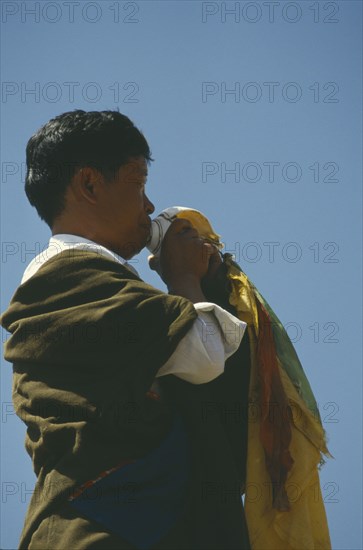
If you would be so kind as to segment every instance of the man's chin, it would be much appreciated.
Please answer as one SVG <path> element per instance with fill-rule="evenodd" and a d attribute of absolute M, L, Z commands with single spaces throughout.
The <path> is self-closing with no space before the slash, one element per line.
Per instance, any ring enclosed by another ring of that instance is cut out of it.
<path fill-rule="evenodd" d="M 125 260 L 129 260 L 131 259 L 142 251 L 145 247 L 148 239 L 144 239 L 142 243 L 128 243 L 124 246 L 123 247 L 120 254 Z"/>
<path fill-rule="evenodd" d="M 125 260 L 129 260 L 139 253 L 145 248 L 148 241 L 150 237 L 150 225 L 140 225 L 134 233 L 135 240 L 124 243 L 120 246 L 119 253 Z"/>

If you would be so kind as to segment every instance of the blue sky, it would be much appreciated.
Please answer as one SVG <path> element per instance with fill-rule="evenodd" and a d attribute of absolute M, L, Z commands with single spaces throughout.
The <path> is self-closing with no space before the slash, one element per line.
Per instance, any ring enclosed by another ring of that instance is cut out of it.
<path fill-rule="evenodd" d="M 159 1 L 117 2 L 2 1 L 2 28 L 1 267 L 2 277 L 1 310 L 5 309 L 28 262 L 46 246 L 50 232 L 27 202 L 23 187 L 26 143 L 30 136 L 51 117 L 72 109 L 97 110 L 120 108 L 147 135 L 155 160 L 149 171 L 148 192 L 158 211 L 173 205 L 191 206 L 204 211 L 223 238 L 227 251 L 234 252 L 237 260 L 275 310 L 291 336 L 315 394 L 334 458 L 321 471 L 321 483 L 334 549 L 362 549 L 361 463 L 362 459 L 361 299 L 362 131 L 361 125 L 362 59 L 362 5 L 360 1 L 238 2 Z M 1 378 L 2 420 L 2 511 L 1 548 L 15 548 L 35 478 L 23 446 L 24 426 L 13 413 L 11 403 L 11 366 L 2 360 Z M 133 262 L 143 279 L 160 288 L 165 288 L 147 266 L 145 251 Z"/>

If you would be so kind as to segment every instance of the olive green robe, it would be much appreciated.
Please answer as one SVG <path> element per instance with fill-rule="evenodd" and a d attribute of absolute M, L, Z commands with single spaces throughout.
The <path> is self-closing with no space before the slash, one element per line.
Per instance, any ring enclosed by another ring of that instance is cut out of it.
<path fill-rule="evenodd" d="M 7 311 L 1 316 L 1 324 L 12 334 L 5 346 L 5 358 L 14 365 L 13 399 L 16 412 L 27 425 L 26 448 L 32 459 L 37 482 L 27 513 L 19 548 L 85 549 L 92 548 L 132 550 L 133 546 L 71 510 L 66 500 L 82 484 L 129 458 L 143 457 L 163 440 L 172 426 L 172 409 L 176 406 L 186 420 L 193 447 L 194 466 L 190 484 L 190 509 L 158 544 L 157 549 L 248 548 L 248 539 L 238 487 L 243 482 L 237 455 L 220 413 L 203 417 L 206 403 L 217 402 L 220 381 L 195 386 L 170 375 L 161 379 L 168 399 L 150 399 L 148 393 L 157 372 L 170 356 L 197 317 L 193 304 L 184 298 L 165 294 L 146 284 L 122 265 L 92 252 L 71 250 L 62 252 L 46 262 L 33 277 L 18 287 Z M 233 486 L 233 498 L 222 498 L 220 491 Z"/>

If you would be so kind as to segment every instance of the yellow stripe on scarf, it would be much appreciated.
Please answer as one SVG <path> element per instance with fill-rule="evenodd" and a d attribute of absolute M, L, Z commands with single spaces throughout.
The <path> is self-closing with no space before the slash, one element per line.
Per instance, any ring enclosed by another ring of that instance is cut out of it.
<path fill-rule="evenodd" d="M 232 288 L 230 302 L 236 309 L 239 318 L 249 324 L 251 355 L 251 374 L 249 396 L 249 411 L 247 465 L 245 496 L 245 510 L 251 546 L 253 550 L 329 550 L 331 546 L 326 515 L 321 493 L 318 472 L 318 466 L 321 460 L 321 453 L 329 454 L 325 442 L 324 431 L 319 421 L 315 418 L 300 396 L 277 358 L 280 378 L 292 413 L 292 429 L 289 450 L 294 462 L 286 480 L 285 486 L 291 510 L 280 512 L 272 506 L 273 490 L 271 479 L 266 468 L 265 455 L 261 440 L 261 404 L 260 397 L 261 385 L 259 380 L 256 350 L 256 324 L 255 317 L 257 310 L 254 294 L 247 277 L 234 266 L 230 266 L 227 275 L 231 282 Z"/>

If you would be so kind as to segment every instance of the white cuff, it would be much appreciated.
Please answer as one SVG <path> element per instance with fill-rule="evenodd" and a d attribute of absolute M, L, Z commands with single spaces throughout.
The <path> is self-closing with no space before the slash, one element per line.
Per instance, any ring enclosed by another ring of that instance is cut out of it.
<path fill-rule="evenodd" d="M 225 355 L 225 360 L 229 357 L 238 349 L 247 326 L 247 324 L 216 304 L 208 302 L 199 302 L 194 304 L 195 309 L 199 312 L 199 318 L 204 320 L 202 312 L 211 312 L 218 323 L 219 328 L 221 331 L 223 339 Z M 216 332 L 215 322 L 206 322 L 204 333 L 202 337 L 204 343 L 209 339 L 211 339 Z"/>
<path fill-rule="evenodd" d="M 191 328 L 178 345 L 174 352 L 168 360 L 159 370 L 156 377 L 172 374 L 193 384 L 207 383 L 221 375 L 224 371 L 225 360 L 238 349 L 247 325 L 216 304 L 204 302 L 194 304 L 198 316 Z"/>

